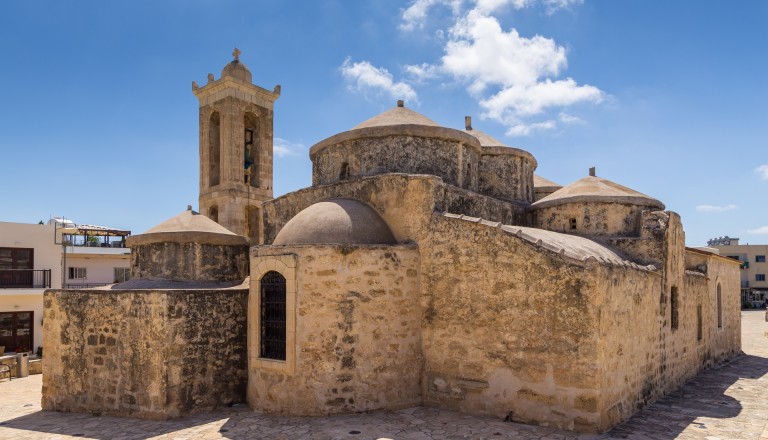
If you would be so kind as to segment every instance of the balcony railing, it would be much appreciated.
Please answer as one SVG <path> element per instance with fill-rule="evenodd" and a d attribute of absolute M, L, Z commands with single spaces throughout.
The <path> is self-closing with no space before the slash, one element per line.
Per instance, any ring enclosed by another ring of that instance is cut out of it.
<path fill-rule="evenodd" d="M 0 288 L 51 288 L 51 269 L 0 269 Z"/>
<path fill-rule="evenodd" d="M 64 288 L 67 289 L 86 289 L 95 287 L 99 287 L 108 285 L 111 283 L 66 283 Z"/>

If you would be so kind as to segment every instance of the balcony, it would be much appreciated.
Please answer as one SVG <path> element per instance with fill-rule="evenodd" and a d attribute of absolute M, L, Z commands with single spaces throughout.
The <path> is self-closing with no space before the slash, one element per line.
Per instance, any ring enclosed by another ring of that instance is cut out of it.
<path fill-rule="evenodd" d="M 109 283 L 66 283 L 64 289 L 87 289 L 97 287 L 105 286 L 111 284 Z"/>
<path fill-rule="evenodd" d="M 745 289 L 750 287 L 750 282 L 748 281 L 741 281 L 741 288 Z"/>
<path fill-rule="evenodd" d="M 51 288 L 51 269 L 41 269 L 37 270 L 31 269 L 2 269 L 0 272 L 0 289 L 15 288 Z"/>

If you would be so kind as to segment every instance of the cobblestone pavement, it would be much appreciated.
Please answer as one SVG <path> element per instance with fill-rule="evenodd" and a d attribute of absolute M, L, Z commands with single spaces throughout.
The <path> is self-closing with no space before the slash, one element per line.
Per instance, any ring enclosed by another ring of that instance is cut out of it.
<path fill-rule="evenodd" d="M 466 416 L 454 412 L 421 407 L 392 412 L 334 417 L 300 418 L 273 417 L 254 413 L 243 405 L 219 411 L 162 422 L 67 413 L 45 412 L 40 409 L 41 375 L 10 381 L 0 380 L 0 439 L 60 439 L 81 438 L 104 439 L 273 439 L 522 439 L 700 439 L 715 440 L 738 439 L 768 439 L 768 338 L 764 312 L 743 312 L 743 349 L 746 354 L 725 365 L 705 371 L 676 392 L 661 399 L 613 431 L 599 436 L 582 435 L 541 427 L 510 423 L 491 418 Z"/>

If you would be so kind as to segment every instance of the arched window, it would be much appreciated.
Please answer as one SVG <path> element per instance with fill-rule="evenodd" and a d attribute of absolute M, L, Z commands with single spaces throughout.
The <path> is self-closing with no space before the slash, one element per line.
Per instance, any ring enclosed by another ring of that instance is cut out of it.
<path fill-rule="evenodd" d="M 208 217 L 215 222 L 218 222 L 218 209 L 216 205 L 209 207 L 209 210 Z"/>
<path fill-rule="evenodd" d="M 716 303 L 717 313 L 717 324 L 718 328 L 722 328 L 722 297 L 721 286 L 718 282 L 716 294 L 716 298 L 717 304 Z"/>
<path fill-rule="evenodd" d="M 220 181 L 220 118 L 219 113 L 214 111 L 210 116 L 209 127 L 209 150 L 208 154 L 209 170 L 209 186 L 214 186 L 219 185 Z"/>
<path fill-rule="evenodd" d="M 349 165 L 347 162 L 343 162 L 345 163 L 342 163 L 340 172 L 339 176 L 339 180 L 341 181 L 346 180 L 349 178 L 350 171 L 349 170 Z"/>
<path fill-rule="evenodd" d="M 243 148 L 244 154 L 244 163 L 245 177 L 244 181 L 254 187 L 260 187 L 260 166 L 259 121 L 257 116 L 252 113 L 246 113 L 244 116 L 244 144 Z"/>
<path fill-rule="evenodd" d="M 269 271 L 260 279 L 260 358 L 280 360 L 286 360 L 286 281 L 282 274 L 275 271 Z"/>

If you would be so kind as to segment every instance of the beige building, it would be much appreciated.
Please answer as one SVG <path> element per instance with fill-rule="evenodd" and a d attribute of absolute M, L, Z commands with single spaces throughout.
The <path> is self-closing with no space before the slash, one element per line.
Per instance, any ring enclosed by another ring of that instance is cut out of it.
<path fill-rule="evenodd" d="M 768 296 L 768 263 L 765 258 L 768 254 L 768 245 L 759 245 L 739 244 L 739 239 L 725 236 L 713 239 L 708 241 L 708 246 L 718 250 L 721 255 L 741 262 L 741 278 L 740 282 L 741 290 L 741 303 L 743 308 L 750 308 L 765 307 Z"/>
<path fill-rule="evenodd" d="M 4 346 L 6 351 L 22 350 L 33 351 L 42 346 L 43 292 L 48 288 L 82 288 L 108 284 L 126 280 L 129 275 L 130 249 L 125 248 L 122 238 L 131 232 L 86 225 L 76 225 L 70 221 L 62 219 L 51 219 L 47 225 L 4 222 L 0 222 L 0 346 Z"/>
<path fill-rule="evenodd" d="M 203 88 L 192 85 L 201 105 L 201 215 L 191 209 L 132 239 L 131 280 L 96 290 L 46 292 L 45 344 L 51 345 L 44 367 L 43 408 L 153 418 L 167 418 L 245 401 L 255 410 L 280 415 L 330 415 L 425 405 L 580 431 L 602 431 L 618 424 L 655 399 L 674 390 L 703 369 L 740 353 L 739 263 L 710 252 L 687 248 L 681 218 L 652 197 L 597 176 L 595 172 L 564 187 L 534 176 L 538 163 L 530 152 L 507 146 L 474 128 L 468 117 L 462 130 L 442 126 L 398 102 L 396 107 L 315 144 L 310 150 L 313 186 L 271 199 L 271 108 L 277 94 L 254 86 L 236 50 L 235 60 Z"/>
<path fill-rule="evenodd" d="M 43 292 L 48 288 L 62 288 L 61 273 L 62 254 L 60 246 L 55 244 L 55 229 L 53 225 L 0 222 L 0 346 L 4 346 L 6 351 L 11 352 L 17 350 L 33 351 L 42 346 Z"/>

